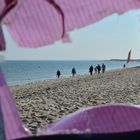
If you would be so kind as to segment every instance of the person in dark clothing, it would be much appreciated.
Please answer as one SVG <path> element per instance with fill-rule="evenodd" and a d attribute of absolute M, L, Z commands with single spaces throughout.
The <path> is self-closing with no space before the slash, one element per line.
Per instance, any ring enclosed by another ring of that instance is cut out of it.
<path fill-rule="evenodd" d="M 61 74 L 60 69 L 59 71 L 58 69 L 56 74 L 58 78 L 59 78 Z"/>
<path fill-rule="evenodd" d="M 96 75 L 97 71 L 97 65 L 94 69 Z"/>
<path fill-rule="evenodd" d="M 97 68 L 98 74 L 99 74 L 101 70 L 101 66 L 98 64 Z"/>
<path fill-rule="evenodd" d="M 74 77 L 76 73 L 76 69 L 74 68 L 72 68 L 72 76 Z"/>
<path fill-rule="evenodd" d="M 124 63 L 123 67 L 125 68 L 126 67 Z"/>
<path fill-rule="evenodd" d="M 93 72 L 93 66 L 91 65 L 89 69 L 89 72 L 91 76 Z"/>
<path fill-rule="evenodd" d="M 104 73 L 106 68 L 105 64 L 102 64 L 102 73 Z"/>

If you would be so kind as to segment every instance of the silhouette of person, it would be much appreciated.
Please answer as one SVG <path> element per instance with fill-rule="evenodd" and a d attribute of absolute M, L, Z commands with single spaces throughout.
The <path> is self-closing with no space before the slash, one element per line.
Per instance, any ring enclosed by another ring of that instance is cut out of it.
<path fill-rule="evenodd" d="M 102 64 L 102 73 L 104 73 L 106 68 L 105 64 Z"/>
<path fill-rule="evenodd" d="M 76 73 L 76 69 L 74 68 L 72 68 L 72 76 L 74 77 Z"/>
<path fill-rule="evenodd" d="M 93 66 L 91 65 L 89 69 L 89 72 L 91 76 L 93 72 Z"/>
<path fill-rule="evenodd" d="M 97 73 L 97 65 L 94 69 L 95 73 Z"/>
<path fill-rule="evenodd" d="M 126 67 L 124 63 L 123 67 L 125 68 Z"/>
<path fill-rule="evenodd" d="M 58 69 L 56 74 L 58 78 L 59 78 L 61 74 L 60 69 L 59 71 Z"/>
<path fill-rule="evenodd" d="M 98 63 L 97 68 L 98 74 L 99 74 L 101 70 L 101 67 Z"/>

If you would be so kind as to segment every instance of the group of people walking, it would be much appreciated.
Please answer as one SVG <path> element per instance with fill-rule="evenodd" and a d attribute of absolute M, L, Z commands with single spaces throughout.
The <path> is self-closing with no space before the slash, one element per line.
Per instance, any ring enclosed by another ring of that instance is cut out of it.
<path fill-rule="evenodd" d="M 90 76 L 91 74 L 92 76 L 94 70 L 96 74 L 97 72 L 99 74 L 102 70 L 102 73 L 104 73 L 106 69 L 105 63 L 104 65 L 103 63 L 101 67 L 99 64 L 94 68 L 93 68 L 92 64 L 89 69 Z"/>
<path fill-rule="evenodd" d="M 71 72 L 73 77 L 76 75 L 76 69 L 73 67 Z M 59 71 L 58 69 L 56 74 L 58 78 L 59 78 L 61 74 L 60 69 Z"/>
<path fill-rule="evenodd" d="M 103 63 L 101 67 L 99 64 L 95 67 L 94 69 L 92 64 L 89 68 L 89 72 L 91 76 L 94 72 L 95 70 L 95 73 L 99 73 L 97 74 L 101 73 L 101 70 L 103 74 L 104 73 L 106 69 L 105 63 L 104 65 Z M 74 77 L 76 74 L 76 69 L 73 67 L 71 71 L 72 76 Z M 62 75 L 61 74 L 60 70 L 57 70 L 56 75 L 58 78 Z"/>

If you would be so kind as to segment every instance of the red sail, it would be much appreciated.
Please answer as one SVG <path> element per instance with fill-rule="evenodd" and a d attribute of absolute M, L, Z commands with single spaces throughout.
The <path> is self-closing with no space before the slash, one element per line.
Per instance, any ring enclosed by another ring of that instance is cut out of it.
<path fill-rule="evenodd" d="M 127 62 L 128 64 L 131 60 L 131 49 L 128 54 Z"/>

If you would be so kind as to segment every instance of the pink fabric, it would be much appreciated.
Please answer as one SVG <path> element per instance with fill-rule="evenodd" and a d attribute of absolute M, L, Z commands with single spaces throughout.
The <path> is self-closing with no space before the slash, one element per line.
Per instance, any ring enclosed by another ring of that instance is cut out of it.
<path fill-rule="evenodd" d="M 6 16 L 3 21 L 3 22 L 8 28 L 13 38 L 20 46 L 29 47 L 36 47 L 54 43 L 57 40 L 61 39 L 64 29 L 65 27 L 65 34 L 70 31 L 96 22 L 114 13 L 123 14 L 123 13 L 133 9 L 139 9 L 140 7 L 140 0 L 53 0 L 60 8 L 59 10 L 52 5 L 48 2 L 46 1 L 53 1 L 51 0 L 18 0 L 17 6 L 10 11 Z M 1 13 L 3 8 L 4 2 L 4 0 L 0 0 L 0 11 Z M 64 27 L 63 24 L 63 18 L 61 10 L 63 11 L 64 15 Z M 63 38 L 64 42 L 68 40 Z"/>
<path fill-rule="evenodd" d="M 0 25 L 0 51 L 3 50 L 7 49 L 6 48 L 6 45 L 3 33 L 1 23 Z"/>
<path fill-rule="evenodd" d="M 51 124 L 39 130 L 38 134 L 42 135 L 43 134 L 64 134 L 69 132 L 73 133 L 73 129 L 77 130 L 77 132 L 85 133 L 88 132 L 95 134 L 98 133 L 112 133 L 125 132 L 129 132 L 133 131 L 140 130 L 140 108 L 138 107 L 125 105 L 121 105 L 117 104 L 119 105 L 106 105 L 102 106 L 94 107 L 89 108 L 80 110 L 76 112 L 65 117 L 59 121 L 53 124 Z"/>
<path fill-rule="evenodd" d="M 3 22 L 8 28 L 13 38 L 20 46 L 31 47 L 36 47 L 54 43 L 55 41 L 60 39 L 64 35 L 63 42 L 70 41 L 69 37 L 67 36 L 67 32 L 96 22 L 114 13 L 123 14 L 123 13 L 133 9 L 140 9 L 140 0 L 54 0 L 58 6 L 52 5 L 46 0 L 18 0 L 17 6 L 5 13 L 4 17 Z M 71 130 L 74 128 L 83 132 L 87 129 L 94 133 L 101 133 L 124 132 L 136 130 L 140 130 L 140 109 L 135 107 L 118 105 L 112 106 L 106 106 L 86 109 L 75 113 L 70 115 L 56 123 L 43 128 L 39 133 L 40 134 L 63 133 L 67 129 Z M 11 95 L 2 73 L 0 69 L 0 102 L 3 116 L 4 120 L 4 125 L 5 129 L 6 139 L 12 139 L 29 136 L 31 134 L 25 130 L 20 119 Z M 0 50 L 5 50 L 5 43 L 2 31 L 0 25 Z M 0 16 L 4 9 L 5 5 L 4 0 L 0 0 Z M 51 2 L 53 0 L 49 0 Z"/>
<path fill-rule="evenodd" d="M 5 130 L 6 140 L 16 139 L 17 138 L 26 137 L 30 135 L 31 135 L 31 133 L 23 127 L 23 125 L 20 119 L 14 102 L 11 94 L 9 90 L 8 86 L 7 86 L 5 81 L 1 70 L 0 71 L 0 103 L 2 111 L 4 123 Z"/>
<path fill-rule="evenodd" d="M 1 107 L 1 103 L 0 106 L 0 140 L 5 140 L 6 139 L 5 134 L 4 124 L 2 111 Z"/>
<path fill-rule="evenodd" d="M 4 8 L 3 8 L 1 13 L 0 14 L 0 23 L 6 15 L 17 5 L 17 0 L 4 0 L 4 4 L 5 4 Z"/>

